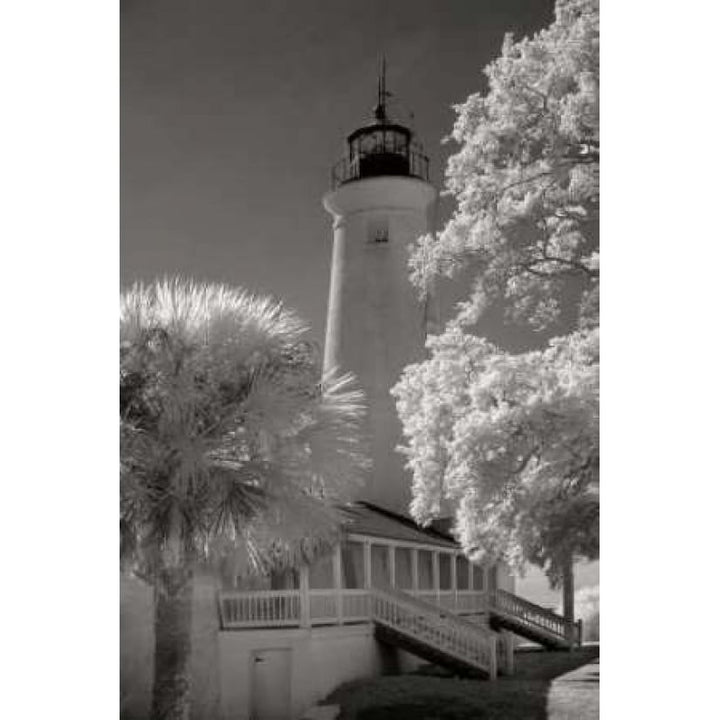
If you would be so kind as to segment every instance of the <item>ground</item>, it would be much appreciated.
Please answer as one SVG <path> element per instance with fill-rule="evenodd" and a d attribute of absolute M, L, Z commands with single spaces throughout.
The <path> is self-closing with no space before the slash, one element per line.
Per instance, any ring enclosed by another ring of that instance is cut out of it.
<path fill-rule="evenodd" d="M 541 651 L 516 653 L 516 673 L 510 677 L 501 677 L 495 682 L 456 678 L 430 667 L 423 673 L 400 676 L 390 676 L 345 684 L 337 689 L 326 701 L 342 706 L 341 720 L 598 720 L 599 647 L 591 645 L 570 653 Z"/>

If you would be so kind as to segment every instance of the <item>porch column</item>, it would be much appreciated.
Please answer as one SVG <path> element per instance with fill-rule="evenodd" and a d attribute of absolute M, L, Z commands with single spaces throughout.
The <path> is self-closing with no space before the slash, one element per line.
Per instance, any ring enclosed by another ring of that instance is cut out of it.
<path fill-rule="evenodd" d="M 504 670 L 507 675 L 511 675 L 514 674 L 514 640 L 513 633 L 504 629 L 500 635 L 499 642 L 505 643 L 504 644 L 505 665 Z"/>
<path fill-rule="evenodd" d="M 412 590 L 416 594 L 419 588 L 418 557 L 418 552 L 417 548 L 411 548 L 411 568 Z"/>
<path fill-rule="evenodd" d="M 438 551 L 432 551 L 432 574 L 433 588 L 435 592 L 436 600 L 436 604 L 439 605 L 440 603 L 440 599 L 439 595 L 440 591 L 439 574 L 439 555 Z"/>
<path fill-rule="evenodd" d="M 490 585 L 491 575 L 491 567 L 485 564 L 482 566 L 483 572 L 483 596 L 485 601 L 486 611 L 489 611 L 489 609 L 495 600 L 492 594 Z"/>
<path fill-rule="evenodd" d="M 367 589 L 371 588 L 372 584 L 371 567 L 371 544 L 368 540 L 363 543 L 364 580 L 364 587 Z"/>
<path fill-rule="evenodd" d="M 474 591 L 474 564 L 468 558 L 468 591 Z"/>
<path fill-rule="evenodd" d="M 490 634 L 491 652 L 489 674 L 489 679 L 494 681 L 497 677 L 497 651 L 498 637 L 496 633 Z"/>
<path fill-rule="evenodd" d="M 390 587 L 395 589 L 396 585 L 396 549 L 394 545 L 388 545 L 388 554 L 389 576 Z"/>
<path fill-rule="evenodd" d="M 333 556 L 333 577 L 335 594 L 336 610 L 337 624 L 342 624 L 343 618 L 343 610 L 342 603 L 343 599 L 342 592 L 342 557 L 341 544 L 337 543 Z"/>
<path fill-rule="evenodd" d="M 300 627 L 308 628 L 311 624 L 310 617 L 310 605 L 309 582 L 309 566 L 306 564 L 301 564 L 299 571 L 300 608 Z"/>
<path fill-rule="evenodd" d="M 457 555 L 454 553 L 449 553 L 450 561 L 450 574 L 451 588 L 453 592 L 453 606 L 456 611 L 458 607 L 457 569 L 456 565 L 457 561 Z"/>

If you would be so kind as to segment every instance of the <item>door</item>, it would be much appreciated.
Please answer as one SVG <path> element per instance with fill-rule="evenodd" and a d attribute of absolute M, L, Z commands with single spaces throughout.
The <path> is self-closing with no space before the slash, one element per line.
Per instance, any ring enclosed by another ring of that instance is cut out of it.
<path fill-rule="evenodd" d="M 251 720 L 290 720 L 291 714 L 291 648 L 255 650 L 251 658 L 252 665 L 251 672 Z"/>

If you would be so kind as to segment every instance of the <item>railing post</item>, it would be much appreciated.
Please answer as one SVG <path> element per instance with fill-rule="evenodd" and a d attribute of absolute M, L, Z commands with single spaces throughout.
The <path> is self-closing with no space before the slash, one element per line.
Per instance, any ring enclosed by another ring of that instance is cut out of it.
<path fill-rule="evenodd" d="M 394 545 L 388 545 L 388 551 L 389 573 L 390 587 L 395 588 L 396 586 L 396 549 Z"/>
<path fill-rule="evenodd" d="M 453 607 L 457 612 L 458 606 L 458 599 L 457 576 L 457 569 L 456 565 L 457 561 L 457 555 L 454 553 L 450 553 L 450 572 L 451 588 L 453 592 Z"/>
<path fill-rule="evenodd" d="M 300 605 L 300 627 L 309 628 L 311 624 L 310 611 L 309 574 L 309 567 L 306 563 L 300 566 L 299 573 Z"/>
<path fill-rule="evenodd" d="M 343 599 L 342 592 L 342 558 L 341 545 L 339 542 L 335 548 L 333 559 L 333 582 L 335 591 L 336 605 L 336 612 L 337 624 L 342 624 L 343 620 L 343 610 L 342 603 Z"/>
<path fill-rule="evenodd" d="M 512 675 L 514 672 L 514 640 L 512 632 L 503 630 L 501 636 L 501 640 L 504 644 L 505 667 L 504 670 L 507 675 Z"/>
<path fill-rule="evenodd" d="M 363 543 L 363 555 L 364 577 L 364 587 L 367 589 L 371 588 L 372 584 L 371 567 L 371 544 L 368 540 Z"/>
<path fill-rule="evenodd" d="M 491 576 L 490 567 L 487 565 L 483 565 L 483 586 L 485 601 L 486 612 L 489 613 L 490 609 L 494 607 L 496 604 L 495 592 L 490 583 Z"/>
<path fill-rule="evenodd" d="M 490 656 L 489 679 L 494 681 L 497 677 L 497 638 L 493 635 L 490 639 Z"/>
<path fill-rule="evenodd" d="M 583 636 L 583 620 L 578 618 L 577 625 L 577 646 L 582 648 Z"/>

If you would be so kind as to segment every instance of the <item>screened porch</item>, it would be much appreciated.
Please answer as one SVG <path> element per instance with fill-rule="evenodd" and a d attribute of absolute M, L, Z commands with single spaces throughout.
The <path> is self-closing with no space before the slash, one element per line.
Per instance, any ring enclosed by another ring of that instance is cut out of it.
<path fill-rule="evenodd" d="M 219 599 L 222 627 L 226 629 L 243 629 L 269 627 L 306 627 L 370 622 L 370 588 L 396 588 L 425 601 L 462 615 L 479 614 L 485 612 L 487 591 L 497 586 L 496 568 L 470 563 L 453 543 L 447 542 L 440 545 L 411 543 L 382 538 L 350 534 L 330 554 L 320 558 L 311 565 L 265 580 L 265 587 L 227 589 L 220 592 Z"/>

